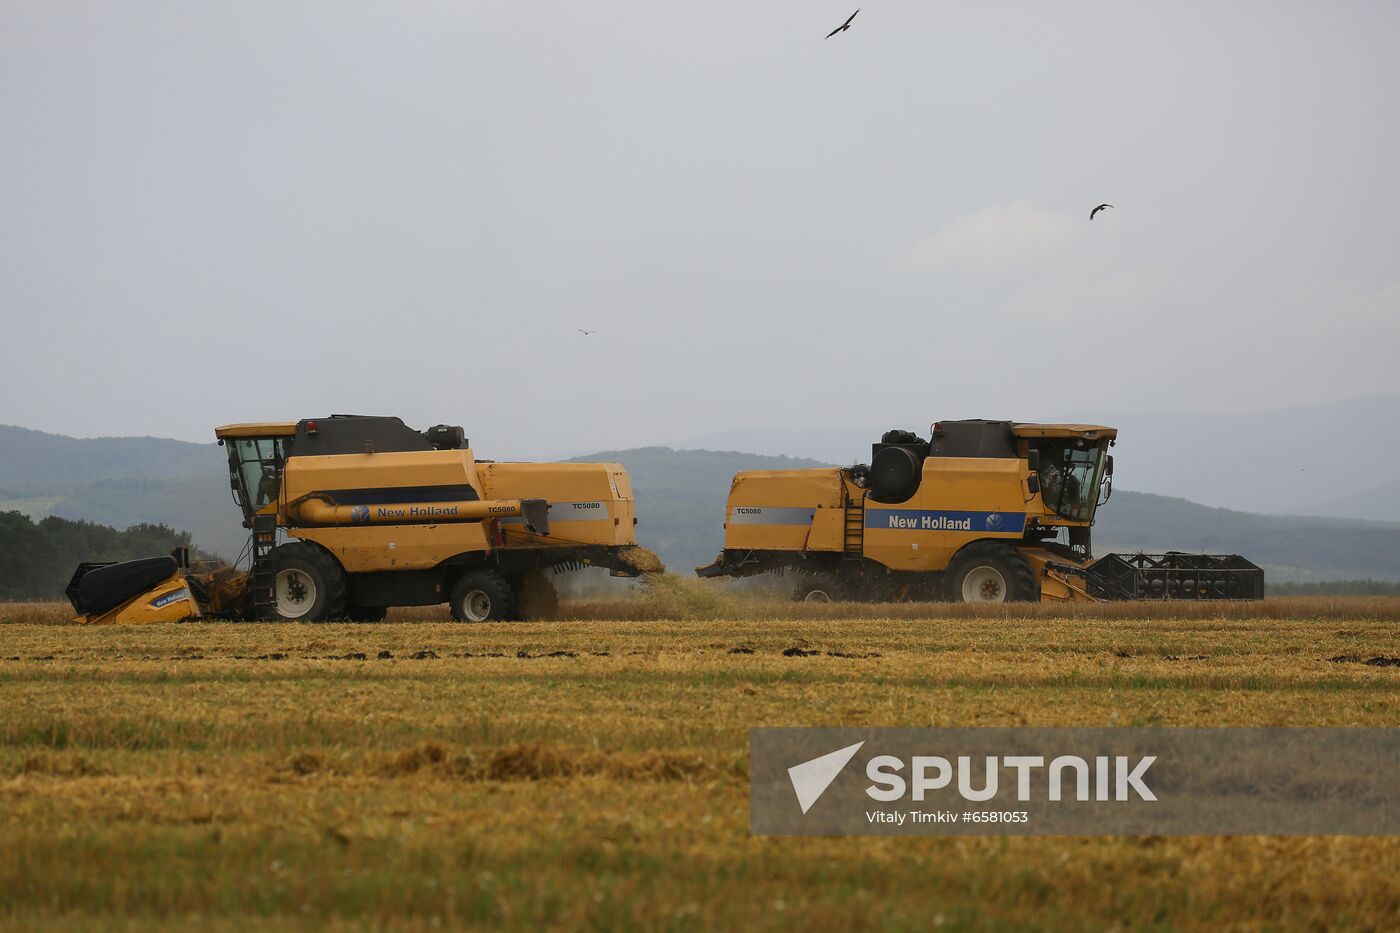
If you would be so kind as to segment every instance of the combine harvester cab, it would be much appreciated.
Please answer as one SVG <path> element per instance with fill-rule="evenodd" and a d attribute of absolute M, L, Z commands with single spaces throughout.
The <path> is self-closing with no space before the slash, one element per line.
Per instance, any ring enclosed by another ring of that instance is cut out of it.
<path fill-rule="evenodd" d="M 702 578 L 796 572 L 795 599 L 938 600 L 973 602 L 1139 599 L 1257 599 L 1263 596 L 1263 571 L 1238 555 L 1092 555 L 1090 530 L 1098 507 L 1111 496 L 1115 429 L 1096 425 L 1060 425 L 973 420 L 934 423 L 929 441 L 907 431 L 890 431 L 873 447 L 871 463 L 847 468 L 741 472 L 734 477 L 727 505 L 724 549 L 714 563 L 696 570 Z"/>

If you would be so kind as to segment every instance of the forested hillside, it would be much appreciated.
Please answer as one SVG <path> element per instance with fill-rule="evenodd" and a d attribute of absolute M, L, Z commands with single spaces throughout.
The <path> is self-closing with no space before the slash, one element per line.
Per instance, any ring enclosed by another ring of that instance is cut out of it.
<path fill-rule="evenodd" d="M 123 531 L 84 521 L 72 521 L 52 516 L 36 522 L 18 511 L 0 512 L 0 600 L 35 600 L 62 599 L 64 589 L 78 564 L 84 561 L 116 561 L 164 555 L 174 547 L 190 545 L 190 535 L 162 525 L 137 524 Z"/>

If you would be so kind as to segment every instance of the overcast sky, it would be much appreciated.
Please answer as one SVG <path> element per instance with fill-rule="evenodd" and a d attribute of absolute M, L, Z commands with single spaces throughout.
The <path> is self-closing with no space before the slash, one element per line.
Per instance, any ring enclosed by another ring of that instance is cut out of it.
<path fill-rule="evenodd" d="M 2 0 L 0 21 L 0 421 L 76 435 L 153 434 L 205 441 L 219 422 L 316 416 L 335 411 L 399 414 L 411 424 L 463 423 L 484 457 L 642 445 L 737 427 L 885 424 L 980 416 L 1033 419 L 1076 409 L 1245 411 L 1400 391 L 1400 55 L 1400 4 L 1392 2 L 867 2 L 849 32 L 824 40 L 857 0 L 786 2 L 82 2 Z"/>

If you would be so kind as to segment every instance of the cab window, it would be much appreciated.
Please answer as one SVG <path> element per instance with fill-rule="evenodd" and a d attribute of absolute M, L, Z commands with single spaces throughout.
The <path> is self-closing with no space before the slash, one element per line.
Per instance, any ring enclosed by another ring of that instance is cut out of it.
<path fill-rule="evenodd" d="M 279 492 L 281 470 L 285 455 L 283 437 L 262 437 L 258 438 L 238 438 L 230 441 L 230 465 L 245 514 L 251 515 L 276 499 Z"/>

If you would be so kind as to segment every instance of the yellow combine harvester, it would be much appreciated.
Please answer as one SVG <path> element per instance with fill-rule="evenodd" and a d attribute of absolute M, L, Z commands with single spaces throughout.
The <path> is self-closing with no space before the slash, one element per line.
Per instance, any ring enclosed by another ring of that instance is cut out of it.
<path fill-rule="evenodd" d="M 310 621 L 383 619 L 387 607 L 448 603 L 455 619 L 477 621 L 518 618 L 522 601 L 553 602 L 553 588 L 544 572 L 603 566 L 619 577 L 664 570 L 655 554 L 637 545 L 635 503 L 626 469 L 616 463 L 509 463 L 476 460 L 460 427 L 440 425 L 419 433 L 392 417 L 334 416 L 303 421 L 228 425 L 215 430 L 219 443 L 227 448 L 232 492 L 252 533 L 251 573 L 194 573 L 170 558 L 80 566 L 67 592 L 83 622 L 161 621 L 201 614 Z"/>
<path fill-rule="evenodd" d="M 1262 599 L 1263 571 L 1237 555 L 1150 554 L 1091 556 L 1090 531 L 1097 507 L 1111 495 L 1115 428 L 1080 424 L 1024 424 L 1001 421 L 967 420 L 934 423 L 929 441 L 907 431 L 890 431 L 873 447 L 871 464 L 844 468 L 740 472 L 734 477 L 727 505 L 724 549 L 714 563 L 696 570 L 703 578 L 794 571 L 800 576 L 794 595 L 799 600 L 864 599 L 874 600 L 937 599 L 966 602 L 1128 599 Z"/>

